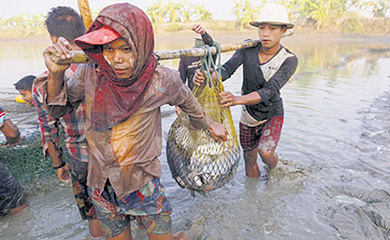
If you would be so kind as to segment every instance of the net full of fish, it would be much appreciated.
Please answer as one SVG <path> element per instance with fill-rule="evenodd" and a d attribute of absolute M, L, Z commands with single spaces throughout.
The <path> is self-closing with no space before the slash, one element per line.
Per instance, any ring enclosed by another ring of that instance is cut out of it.
<path fill-rule="evenodd" d="M 223 91 L 223 86 L 221 80 L 213 86 L 207 85 L 194 88 L 194 94 L 206 113 L 212 120 L 223 124 L 228 132 L 227 141 L 223 142 L 218 142 L 212 138 L 206 129 L 194 129 L 191 125 L 190 120 L 187 114 L 182 112 L 174 122 L 171 127 L 168 134 L 167 149 L 167 157 L 172 176 L 181 187 L 204 194 L 210 191 L 221 187 L 231 180 L 234 176 L 240 159 L 240 151 L 236 132 L 230 110 L 229 108 L 221 108 L 218 102 L 218 94 Z"/>

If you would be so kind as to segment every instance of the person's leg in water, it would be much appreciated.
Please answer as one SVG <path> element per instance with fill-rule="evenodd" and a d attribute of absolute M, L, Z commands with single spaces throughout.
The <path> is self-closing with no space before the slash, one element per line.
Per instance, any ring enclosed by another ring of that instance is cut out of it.
<path fill-rule="evenodd" d="M 118 199 L 109 182 L 107 182 L 104 191 L 100 193 L 100 190 L 89 187 L 88 191 L 97 212 L 101 224 L 105 232 L 107 239 L 113 240 L 132 239 L 130 221 L 130 217 L 134 216 L 137 222 L 139 228 L 145 230 L 149 239 L 154 239 L 163 240 L 168 239 L 183 240 L 187 239 L 185 232 L 181 232 L 173 236 L 171 226 L 171 218 L 170 216 L 172 209 L 169 202 L 165 196 L 165 190 L 158 178 L 154 178 L 140 189 L 127 195 L 120 199 Z M 191 236 L 195 235 L 192 230 Z"/>
<path fill-rule="evenodd" d="M 123 214 L 118 212 L 119 208 L 117 204 L 117 199 L 115 194 L 111 186 L 108 181 L 105 186 L 103 191 L 101 191 L 92 187 L 88 187 L 88 194 L 90 197 L 98 218 L 100 224 L 104 233 L 105 239 L 109 239 L 120 240 L 125 239 L 127 240 L 132 239 L 131 234 L 130 218 L 128 218 Z"/>
<path fill-rule="evenodd" d="M 278 156 L 274 149 L 272 150 L 265 150 L 265 151 L 254 148 L 256 149 L 248 150 L 244 151 L 245 168 L 246 172 L 246 176 L 252 178 L 256 178 L 260 177 L 260 173 L 259 168 L 257 161 L 257 159 L 258 153 L 261 157 L 263 162 L 271 169 L 275 168 L 278 162 Z"/>
<path fill-rule="evenodd" d="M 157 215 L 139 216 L 136 217 L 138 227 L 145 230 L 147 234 L 149 240 L 192 240 L 199 239 L 202 234 L 204 230 L 204 225 L 200 226 L 200 224 L 191 226 L 187 231 L 183 231 L 179 232 L 173 236 L 171 227 L 171 223 L 170 212 L 165 212 Z M 127 240 L 132 239 L 130 223 L 122 233 L 115 237 L 107 238 L 110 240 Z"/>
<path fill-rule="evenodd" d="M 278 156 L 275 150 L 268 150 L 262 151 L 264 150 L 259 150 L 259 155 L 260 155 L 263 162 L 265 164 L 270 168 L 268 169 L 272 169 L 276 167 L 278 162 Z"/>
<path fill-rule="evenodd" d="M 132 240 L 131 227 L 130 221 L 129 223 L 119 235 L 111 237 L 109 236 L 105 239 L 112 240 Z"/>
<path fill-rule="evenodd" d="M 90 219 L 89 221 L 88 219 L 89 226 L 89 230 L 91 237 L 95 238 L 99 238 L 104 236 L 104 232 L 100 224 L 100 221 L 97 219 Z"/>
<path fill-rule="evenodd" d="M 245 166 L 246 176 L 252 178 L 258 178 L 260 177 L 260 173 L 258 164 L 257 162 L 258 150 L 256 147 L 255 149 L 249 150 L 244 150 L 244 156 Z"/>
<path fill-rule="evenodd" d="M 258 150 L 262 160 L 270 169 L 276 168 L 278 161 L 278 156 L 275 150 L 277 146 L 280 139 L 283 123 L 284 118 L 281 116 L 274 116 L 264 124 L 264 127 L 262 128 L 259 146 Z"/>
<path fill-rule="evenodd" d="M 180 232 L 174 236 L 173 235 L 171 230 L 168 234 L 161 235 L 148 233 L 147 235 L 149 240 L 192 240 L 187 238 L 186 237 L 186 233 L 184 232 Z M 117 236 L 106 238 L 109 240 L 132 240 L 131 229 L 130 224 L 129 224 L 122 233 Z"/>
<path fill-rule="evenodd" d="M 260 126 L 252 127 L 247 126 L 244 124 L 240 122 L 240 143 L 243 150 L 244 156 L 246 176 L 252 178 L 258 178 L 260 177 L 260 173 L 259 168 L 257 161 L 258 153 L 258 146 L 260 138 L 260 134 L 259 133 L 261 129 L 261 124 Z"/>
<path fill-rule="evenodd" d="M 136 217 L 139 228 L 145 229 L 149 240 L 191 240 L 199 238 L 203 232 L 205 226 L 191 226 L 187 231 L 183 231 L 179 232 L 173 236 L 171 225 L 171 221 L 170 212 L 166 212 L 156 215 L 140 216 Z"/>
<path fill-rule="evenodd" d="M 279 141 L 282 127 L 283 123 L 283 116 L 275 116 L 266 122 L 258 126 L 250 127 L 240 123 L 240 143 L 243 149 L 244 155 L 245 164 L 246 176 L 252 178 L 256 178 L 260 177 L 259 166 L 257 162 L 258 153 L 263 161 L 270 169 L 276 168 L 278 161 L 278 156 L 275 150 Z"/>
<path fill-rule="evenodd" d="M 76 171 L 70 170 L 71 174 L 73 193 L 82 219 L 87 220 L 89 225 L 89 230 L 91 237 L 96 238 L 102 237 L 104 234 L 104 232 L 97 217 L 97 214 L 94 206 L 88 194 L 87 179 L 87 169 L 88 163 L 84 162 L 77 162 L 71 164 L 72 169 L 78 170 Z"/>

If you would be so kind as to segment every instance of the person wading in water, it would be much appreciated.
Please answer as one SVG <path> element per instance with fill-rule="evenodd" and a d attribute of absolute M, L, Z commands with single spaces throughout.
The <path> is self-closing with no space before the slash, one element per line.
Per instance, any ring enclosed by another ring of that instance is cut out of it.
<path fill-rule="evenodd" d="M 281 39 L 288 29 L 292 29 L 294 25 L 289 21 L 286 9 L 283 5 L 277 4 L 267 4 L 260 10 L 258 21 L 249 23 L 258 29 L 260 42 L 257 46 L 250 48 L 238 50 L 233 55 L 221 68 L 222 80 L 226 80 L 232 76 L 239 66 L 243 65 L 243 73 L 242 96 L 236 96 L 229 92 L 220 93 L 220 104 L 224 107 L 228 107 L 238 105 L 242 105 L 242 109 L 240 123 L 240 143 L 243 149 L 245 162 L 246 176 L 257 179 L 260 175 L 257 159 L 258 153 L 263 161 L 271 169 L 275 168 L 278 162 L 278 156 L 275 150 L 278 144 L 280 138 L 284 117 L 283 101 L 280 95 L 280 89 L 286 84 L 297 68 L 298 60 L 294 54 L 279 43 Z M 194 82 L 197 85 L 203 84 L 205 78 L 203 73 L 198 70 L 195 75 Z M 213 76 L 214 80 L 218 80 L 214 71 Z"/>
<path fill-rule="evenodd" d="M 44 51 L 45 63 L 49 71 L 49 77 L 47 83 L 47 104 L 50 114 L 54 117 L 59 117 L 73 110 L 79 101 L 86 100 L 86 135 L 88 146 L 89 166 L 88 179 L 89 193 L 96 208 L 100 221 L 107 231 L 107 237 L 115 239 L 131 239 L 129 217 L 134 217 L 141 228 L 145 229 L 149 239 L 173 239 L 170 216 L 172 208 L 165 195 L 165 190 L 160 181 L 161 164 L 158 158 L 162 151 L 161 106 L 165 104 L 178 105 L 189 117 L 194 127 L 207 130 L 213 138 L 219 141 L 226 140 L 228 132 L 223 125 L 211 121 L 186 85 L 182 83 L 178 72 L 159 65 L 154 54 L 154 39 L 152 26 L 146 14 L 139 8 L 127 3 L 109 5 L 101 11 L 86 34 L 76 39 L 75 43 L 93 60 L 94 64 L 80 64 L 72 78 L 65 83 L 64 74 L 69 65 L 57 65 L 51 58 L 51 53 L 65 59 L 70 58 L 70 43 L 61 37 L 57 44 L 50 46 Z M 191 238 L 190 233 L 181 232 L 174 239 L 181 239 Z"/>

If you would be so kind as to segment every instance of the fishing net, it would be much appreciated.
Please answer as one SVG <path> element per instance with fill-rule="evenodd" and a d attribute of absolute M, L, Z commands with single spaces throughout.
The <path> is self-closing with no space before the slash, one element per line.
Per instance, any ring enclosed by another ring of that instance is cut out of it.
<path fill-rule="evenodd" d="M 52 163 L 49 157 L 43 157 L 41 146 L 41 138 L 39 132 L 34 132 L 18 145 L 14 147 L 0 147 L 0 154 L 1 160 L 7 167 L 11 173 L 20 183 L 23 187 L 27 195 L 35 195 L 44 192 L 48 192 L 59 186 L 65 185 L 59 181 L 56 175 L 56 171 L 52 169 Z"/>
<path fill-rule="evenodd" d="M 187 113 L 181 112 L 170 128 L 168 135 L 167 146 L 167 157 L 172 175 L 175 180 L 182 188 L 186 188 L 203 194 L 223 186 L 233 178 L 237 169 L 240 157 L 240 151 L 236 132 L 230 110 L 229 108 L 221 108 L 218 102 L 218 94 L 224 91 L 220 72 L 217 72 L 219 82 L 214 82 L 211 78 L 210 68 L 220 69 L 216 68 L 208 46 L 203 46 L 208 54 L 203 59 L 202 70 L 207 71 L 206 84 L 194 88 L 193 92 L 198 101 L 202 106 L 207 115 L 214 121 L 223 124 L 226 128 L 228 132 L 227 141 L 220 143 L 213 139 L 210 135 L 207 130 L 192 129 Z M 219 64 L 220 67 L 220 46 L 216 43 Z"/>

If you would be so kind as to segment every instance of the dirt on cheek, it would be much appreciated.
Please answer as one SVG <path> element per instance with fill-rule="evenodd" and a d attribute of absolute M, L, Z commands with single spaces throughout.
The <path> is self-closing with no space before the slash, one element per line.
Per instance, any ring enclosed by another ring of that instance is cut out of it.
<path fill-rule="evenodd" d="M 130 58 L 129 64 L 130 62 L 130 67 L 134 69 L 135 63 L 135 58 L 134 57 Z"/>
<path fill-rule="evenodd" d="M 112 64 L 110 60 L 104 55 L 103 56 L 104 58 L 107 63 L 111 66 Z"/>

